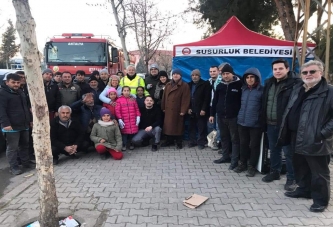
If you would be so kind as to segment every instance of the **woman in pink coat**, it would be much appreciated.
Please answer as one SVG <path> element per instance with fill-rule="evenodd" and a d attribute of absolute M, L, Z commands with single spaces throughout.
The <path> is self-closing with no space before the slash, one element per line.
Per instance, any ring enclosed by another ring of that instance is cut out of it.
<path fill-rule="evenodd" d="M 140 122 L 140 116 L 141 116 L 136 100 L 130 97 L 130 87 L 126 86 L 125 85 L 122 89 L 122 96 L 119 97 L 116 101 L 116 116 L 118 120 L 120 129 L 121 129 L 122 137 L 123 144 L 122 151 L 125 151 L 128 139 L 130 139 L 131 140 L 134 135 L 138 132 L 138 126 Z M 130 146 L 130 150 L 133 150 L 134 148 L 133 144 L 131 142 Z"/>

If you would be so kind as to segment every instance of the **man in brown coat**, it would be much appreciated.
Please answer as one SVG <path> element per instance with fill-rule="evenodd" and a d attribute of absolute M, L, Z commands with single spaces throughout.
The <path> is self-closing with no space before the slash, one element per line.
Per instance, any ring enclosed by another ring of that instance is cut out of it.
<path fill-rule="evenodd" d="M 175 139 L 176 141 L 176 146 L 178 149 L 182 149 L 182 138 L 184 130 L 184 116 L 187 112 L 189 108 L 190 104 L 190 90 L 188 84 L 182 81 L 181 76 L 181 71 L 178 69 L 174 69 L 172 75 L 172 81 L 168 83 L 165 87 L 163 95 L 161 107 L 163 112 L 165 113 L 163 132 L 167 137 L 166 142 L 162 143 L 161 146 L 164 147 L 168 146 L 172 144 Z"/>

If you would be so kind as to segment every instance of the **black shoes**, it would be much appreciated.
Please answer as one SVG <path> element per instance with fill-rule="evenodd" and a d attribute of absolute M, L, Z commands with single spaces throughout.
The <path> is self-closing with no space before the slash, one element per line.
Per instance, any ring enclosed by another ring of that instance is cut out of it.
<path fill-rule="evenodd" d="M 198 145 L 195 143 L 189 143 L 188 146 L 188 148 L 192 148 Z"/>
<path fill-rule="evenodd" d="M 254 177 L 255 176 L 256 170 L 255 168 L 249 165 L 248 168 L 246 175 L 248 177 Z"/>
<path fill-rule="evenodd" d="M 297 185 L 295 181 L 296 180 L 288 180 L 287 178 L 287 181 L 285 185 L 284 184 L 284 189 L 287 191 L 295 191 L 296 187 L 297 189 Z"/>
<path fill-rule="evenodd" d="M 153 152 L 156 152 L 158 148 L 157 149 L 157 144 L 153 144 L 151 148 L 152 153 Z"/>
<path fill-rule="evenodd" d="M 106 160 L 107 158 L 106 153 L 107 155 L 106 151 L 105 153 L 101 153 L 100 156 L 101 160 Z"/>
<path fill-rule="evenodd" d="M 327 207 L 328 206 L 317 205 L 319 204 L 315 204 L 311 205 L 311 206 L 309 210 L 312 212 L 323 212 Z"/>
<path fill-rule="evenodd" d="M 59 159 L 57 158 L 53 158 L 53 165 L 58 165 L 59 163 Z"/>
<path fill-rule="evenodd" d="M 172 145 L 175 144 L 171 141 L 166 140 L 166 141 L 161 144 L 161 147 L 167 147 Z"/>
<path fill-rule="evenodd" d="M 182 143 L 177 143 L 176 146 L 177 149 L 182 149 L 183 147 Z"/>
<path fill-rule="evenodd" d="M 218 164 L 226 163 L 230 163 L 231 161 L 231 159 L 226 159 L 222 157 L 221 158 L 213 161 L 213 163 Z"/>
<path fill-rule="evenodd" d="M 245 164 L 241 162 L 240 162 L 238 166 L 232 170 L 237 173 L 242 173 L 240 172 L 246 171 L 247 168 Z"/>
<path fill-rule="evenodd" d="M 14 175 L 18 175 L 22 174 L 22 170 L 20 168 L 16 167 L 17 168 L 13 167 L 15 168 L 10 168 L 10 172 Z"/>
<path fill-rule="evenodd" d="M 203 145 L 198 145 L 198 149 L 201 150 L 205 149 L 205 146 Z"/>
<path fill-rule="evenodd" d="M 271 182 L 275 180 L 280 180 L 280 173 L 276 172 L 270 172 L 270 173 L 266 175 L 266 176 L 262 178 L 262 181 L 267 183 Z"/>
<path fill-rule="evenodd" d="M 233 170 L 237 168 L 239 166 L 236 164 L 231 164 L 228 169 L 229 170 Z"/>
<path fill-rule="evenodd" d="M 302 198 L 311 199 L 311 194 L 309 193 L 301 192 L 296 189 L 295 191 L 288 191 L 283 194 L 286 196 L 292 198 Z"/>

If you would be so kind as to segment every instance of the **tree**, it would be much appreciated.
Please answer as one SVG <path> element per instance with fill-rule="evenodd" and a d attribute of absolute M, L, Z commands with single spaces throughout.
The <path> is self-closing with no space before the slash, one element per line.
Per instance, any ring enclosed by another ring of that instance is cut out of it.
<path fill-rule="evenodd" d="M 254 1 L 234 0 L 189 0 L 189 9 L 185 12 L 196 12 L 199 16 L 195 17 L 194 23 L 202 27 L 203 24 L 208 23 L 212 32 L 215 32 L 221 28 L 232 15 L 236 16 L 248 29 L 267 35 L 273 35 L 272 29 L 271 29 L 273 25 L 277 25 L 278 21 L 278 16 L 275 5 L 271 0 L 258 0 Z"/>
<path fill-rule="evenodd" d="M 135 35 L 135 38 L 140 54 L 145 66 L 145 72 L 148 72 L 148 65 L 150 60 L 151 60 L 162 43 L 171 35 L 175 25 L 173 20 L 174 16 L 165 14 L 158 10 L 155 3 L 149 0 L 132 0 L 127 6 L 127 10 L 129 13 L 127 24 L 133 31 Z"/>
<path fill-rule="evenodd" d="M 50 139 L 49 111 L 46 101 L 43 82 L 41 74 L 41 54 L 38 49 L 35 29 L 36 25 L 31 13 L 28 0 L 12 0 L 16 15 L 16 27 L 20 37 L 21 45 L 20 51 L 23 58 L 24 66 L 30 97 L 34 122 L 33 129 L 33 135 L 34 147 L 36 158 L 36 164 L 38 179 L 40 210 L 39 221 L 42 227 L 58 227 L 58 202 L 56 194 L 55 181 L 53 169 L 53 162 Z"/>
<path fill-rule="evenodd" d="M 316 53 L 323 62 L 325 62 L 326 43 L 327 42 L 326 37 L 326 29 L 320 33 L 320 41 L 317 46 L 316 51 Z M 330 40 L 330 49 L 329 54 L 330 52 L 329 65 L 329 73 L 331 72 L 332 74 L 333 70 L 333 36 L 331 35 Z M 331 34 L 333 34 L 333 25 L 331 25 L 330 28 L 330 34 Z"/>
<path fill-rule="evenodd" d="M 14 57 L 17 52 L 19 51 L 20 45 L 16 45 L 15 41 L 16 39 L 16 35 L 15 37 L 16 30 L 13 25 L 12 21 L 9 18 L 8 23 L 9 25 L 6 30 L 5 33 L 2 34 L 2 43 L 0 49 L 0 58 L 4 65 L 5 63 L 8 70 L 9 66 L 9 62 L 10 58 Z"/>
<path fill-rule="evenodd" d="M 163 70 L 167 72 L 168 73 L 170 73 L 172 69 L 172 51 L 160 50 L 159 49 L 152 59 L 152 62 L 154 62 L 158 64 L 159 68 L 159 70 Z"/>

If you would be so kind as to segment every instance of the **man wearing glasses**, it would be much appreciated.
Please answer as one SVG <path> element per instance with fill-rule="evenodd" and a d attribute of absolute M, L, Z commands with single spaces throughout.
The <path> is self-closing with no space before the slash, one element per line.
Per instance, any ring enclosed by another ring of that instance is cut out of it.
<path fill-rule="evenodd" d="M 285 112 L 282 119 L 282 126 L 280 131 L 279 140 L 279 144 L 286 144 L 290 143 L 295 152 L 293 162 L 295 178 L 298 185 L 297 189 L 292 192 L 286 192 L 284 196 L 295 198 L 313 198 L 313 203 L 309 210 L 313 212 L 322 212 L 326 209 L 330 199 L 330 169 L 329 171 L 330 155 L 332 153 L 333 137 L 333 87 L 329 85 L 323 75 L 324 68 L 322 63 L 316 60 L 305 63 L 301 68 L 301 74 L 302 82 L 294 86 Z"/>
<path fill-rule="evenodd" d="M 282 149 L 286 158 L 287 180 L 284 189 L 288 191 L 294 191 L 296 187 L 292 162 L 293 152 L 290 146 L 281 146 L 277 145 L 278 136 L 283 114 L 294 86 L 300 79 L 293 73 L 289 71 L 289 63 L 284 59 L 278 59 L 272 63 L 273 76 L 265 81 L 265 85 L 263 93 L 263 98 L 262 105 L 263 103 L 262 114 L 264 128 L 267 132 L 270 154 L 270 173 L 263 177 L 262 181 L 269 183 L 275 180 L 279 180 L 282 166 Z"/>

